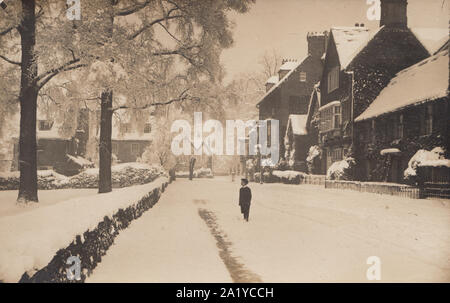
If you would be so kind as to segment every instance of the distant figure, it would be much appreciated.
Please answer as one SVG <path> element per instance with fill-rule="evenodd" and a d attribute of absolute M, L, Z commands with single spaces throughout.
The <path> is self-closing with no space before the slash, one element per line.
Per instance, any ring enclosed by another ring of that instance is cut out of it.
<path fill-rule="evenodd" d="M 235 177 L 235 173 L 234 168 L 231 168 L 231 172 L 232 182 L 234 182 Z"/>
<path fill-rule="evenodd" d="M 245 220 L 248 222 L 249 218 L 249 213 L 251 201 L 252 196 L 250 188 L 246 185 L 248 184 L 248 180 L 244 178 L 242 179 L 241 180 L 241 186 L 239 196 L 239 205 L 241 209 L 241 213 L 243 214 Z"/>
<path fill-rule="evenodd" d="M 192 180 L 193 179 L 194 169 L 195 164 L 196 160 L 193 156 L 190 160 L 189 165 L 189 180 Z"/>

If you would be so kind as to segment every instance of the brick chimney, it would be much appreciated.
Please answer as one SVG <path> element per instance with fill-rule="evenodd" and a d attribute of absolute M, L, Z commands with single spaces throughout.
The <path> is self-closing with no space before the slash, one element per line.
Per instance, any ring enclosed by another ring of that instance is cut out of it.
<path fill-rule="evenodd" d="M 407 0 L 381 0 L 381 13 L 380 26 L 395 27 L 407 27 Z"/>
<path fill-rule="evenodd" d="M 328 37 L 328 32 L 324 30 L 323 34 L 322 32 L 308 32 L 307 36 L 308 46 L 308 54 L 314 57 L 316 57 L 321 58 L 324 53 L 325 53 Z"/>

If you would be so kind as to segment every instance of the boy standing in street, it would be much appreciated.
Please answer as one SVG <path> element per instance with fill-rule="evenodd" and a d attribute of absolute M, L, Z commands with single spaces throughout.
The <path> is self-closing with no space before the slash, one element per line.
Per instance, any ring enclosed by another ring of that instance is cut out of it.
<path fill-rule="evenodd" d="M 241 213 L 243 214 L 245 220 L 248 222 L 249 217 L 249 213 L 252 195 L 251 196 L 251 191 L 249 187 L 247 186 L 248 182 L 248 180 L 244 178 L 245 179 L 241 179 L 241 186 L 239 196 L 239 205 L 241 209 Z"/>

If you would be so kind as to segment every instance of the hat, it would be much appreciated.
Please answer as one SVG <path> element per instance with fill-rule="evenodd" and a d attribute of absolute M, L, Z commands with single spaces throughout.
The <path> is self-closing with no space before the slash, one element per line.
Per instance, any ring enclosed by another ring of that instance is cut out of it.
<path fill-rule="evenodd" d="M 244 178 L 243 178 L 240 180 L 246 183 L 244 184 L 248 184 L 249 183 L 248 179 Z"/>

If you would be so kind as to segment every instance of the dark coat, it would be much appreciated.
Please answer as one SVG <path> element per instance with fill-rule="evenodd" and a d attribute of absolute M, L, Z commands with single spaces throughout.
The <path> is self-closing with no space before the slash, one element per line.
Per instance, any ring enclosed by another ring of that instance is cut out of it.
<path fill-rule="evenodd" d="M 245 186 L 240 188 L 239 199 L 239 205 L 241 206 L 245 206 L 250 205 L 252 196 L 251 191 L 249 187 Z"/>

